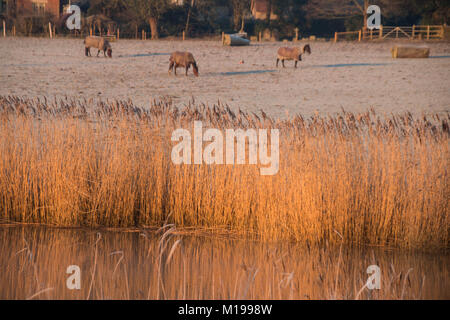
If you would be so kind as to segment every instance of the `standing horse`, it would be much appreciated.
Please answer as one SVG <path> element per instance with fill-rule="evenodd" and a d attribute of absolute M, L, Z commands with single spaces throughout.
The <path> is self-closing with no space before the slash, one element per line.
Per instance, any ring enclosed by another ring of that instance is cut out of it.
<path fill-rule="evenodd" d="M 297 68 L 297 65 L 298 61 L 302 61 L 302 55 L 305 53 L 311 54 L 311 49 L 309 44 L 307 44 L 301 49 L 297 47 L 293 48 L 289 47 L 282 47 L 278 49 L 277 56 L 276 67 L 278 67 L 278 64 L 280 60 L 281 60 L 283 68 L 285 67 L 284 62 L 286 60 L 294 60 L 295 62 L 295 68 Z"/>

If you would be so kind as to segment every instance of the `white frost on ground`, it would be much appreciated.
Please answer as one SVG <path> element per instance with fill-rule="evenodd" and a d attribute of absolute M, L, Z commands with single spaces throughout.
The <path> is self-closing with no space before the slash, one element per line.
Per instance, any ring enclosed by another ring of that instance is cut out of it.
<path fill-rule="evenodd" d="M 342 42 L 335 44 L 331 42 L 311 42 L 312 55 L 305 56 L 298 69 L 294 69 L 292 61 L 286 63 L 287 69 L 275 68 L 277 47 L 287 45 L 283 43 L 255 43 L 248 47 L 223 47 L 220 42 L 206 41 L 155 41 L 123 40 L 113 43 L 113 59 L 95 58 L 96 50 L 92 48 L 93 58 L 84 57 L 84 47 L 82 39 L 5 38 L 0 40 L 0 95 L 15 95 L 27 97 L 59 97 L 133 100 L 136 105 L 148 106 L 150 100 L 162 96 L 171 96 L 178 106 L 187 103 L 193 96 L 197 102 L 212 104 L 220 100 L 231 107 L 256 112 L 262 109 L 270 115 L 278 117 L 299 113 L 310 115 L 317 111 L 322 114 L 338 112 L 343 108 L 348 111 L 360 112 L 372 107 L 381 113 L 399 112 L 407 110 L 416 113 L 450 111 L 450 43 L 430 43 L 431 55 L 448 57 L 424 59 L 391 59 L 390 49 L 395 42 L 371 43 Z M 182 67 L 177 77 L 168 75 L 168 54 L 176 50 L 191 51 L 199 64 L 200 77 L 194 77 L 191 69 L 187 78 Z"/>

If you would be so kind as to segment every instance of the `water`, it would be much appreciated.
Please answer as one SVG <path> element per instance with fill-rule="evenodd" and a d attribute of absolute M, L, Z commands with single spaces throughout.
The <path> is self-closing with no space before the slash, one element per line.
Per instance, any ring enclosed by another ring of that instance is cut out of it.
<path fill-rule="evenodd" d="M 293 243 L 263 243 L 224 236 L 203 235 L 169 231 L 162 238 L 162 233 L 135 230 L 125 231 L 50 228 L 33 226 L 12 226 L 0 226 L 0 299 L 227 299 L 437 299 L 450 299 L 450 293 L 448 268 L 449 256 L 446 252 L 429 253 L 376 248 L 349 249 L 345 248 L 309 248 Z M 377 265 L 380 269 L 380 289 L 369 290 L 364 287 L 369 276 L 366 271 L 369 265 Z M 79 266 L 81 288 L 72 290 L 67 287 L 67 280 L 71 274 L 65 273 L 70 265 Z"/>

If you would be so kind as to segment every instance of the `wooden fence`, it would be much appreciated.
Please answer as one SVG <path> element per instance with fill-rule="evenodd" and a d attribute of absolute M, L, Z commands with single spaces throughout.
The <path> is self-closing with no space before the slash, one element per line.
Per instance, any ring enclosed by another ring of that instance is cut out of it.
<path fill-rule="evenodd" d="M 440 25 L 414 25 L 412 26 L 404 26 L 400 27 L 388 26 L 382 26 L 378 29 L 362 29 L 357 31 L 343 32 L 335 32 L 334 42 L 341 40 L 355 40 L 359 41 L 366 40 L 374 40 L 397 39 L 407 39 L 412 40 L 416 39 L 423 40 L 444 40 L 444 26 Z"/>
<path fill-rule="evenodd" d="M 121 38 L 145 40 L 150 40 L 150 35 L 148 31 L 136 28 L 136 31 L 124 33 L 118 27 L 113 29 L 101 29 L 91 26 L 88 30 L 84 29 L 67 31 L 57 35 L 66 38 L 83 38 L 89 35 L 92 36 L 101 36 L 113 42 L 118 40 Z M 52 39 L 57 36 L 56 26 L 49 21 L 48 24 L 44 24 L 43 33 L 35 34 L 17 34 L 23 36 L 29 36 L 29 35 L 50 37 Z M 0 38 L 9 36 L 16 37 L 16 25 L 7 25 L 5 20 L 0 19 Z M 187 37 L 184 30 L 180 38 L 184 41 Z"/>
<path fill-rule="evenodd" d="M 355 31 L 341 32 L 335 32 L 334 38 L 334 42 L 341 40 L 351 40 L 355 41 L 372 40 L 398 39 L 421 40 L 443 40 L 450 35 L 450 28 L 442 25 L 415 25 L 411 26 L 403 26 L 399 27 L 389 26 L 382 26 L 378 29 L 363 29 Z M 119 28 L 105 32 L 101 29 L 97 30 L 91 27 L 88 34 L 93 35 L 97 35 L 107 37 L 112 41 L 120 39 L 121 37 L 126 38 L 148 40 L 147 31 L 136 28 L 135 33 L 121 33 Z M 16 36 L 16 29 L 15 25 L 9 27 L 9 32 L 5 19 L 0 22 L 1 31 L 0 36 L 6 37 L 7 35 Z M 49 22 L 48 26 L 44 26 L 45 34 L 51 38 L 56 36 L 56 27 Z M 72 30 L 74 31 L 64 34 L 64 37 L 84 37 L 83 31 Z M 254 41 L 262 41 L 261 31 L 258 37 L 252 37 Z M 298 40 L 298 29 L 295 29 L 296 34 L 294 41 Z M 182 37 L 185 41 L 186 35 L 183 30 Z"/>

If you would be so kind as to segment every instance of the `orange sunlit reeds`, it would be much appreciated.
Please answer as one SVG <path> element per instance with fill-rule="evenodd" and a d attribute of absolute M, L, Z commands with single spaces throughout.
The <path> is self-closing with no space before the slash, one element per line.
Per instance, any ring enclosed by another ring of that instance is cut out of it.
<path fill-rule="evenodd" d="M 153 101 L 149 110 L 134 106 L 131 102 L 119 101 L 94 103 L 87 101 L 46 101 L 0 96 L 0 218 L 5 221 L 48 224 L 59 226 L 106 226 L 111 227 L 162 226 L 167 217 L 180 228 L 193 228 L 225 231 L 266 240 L 288 239 L 308 243 L 340 243 L 339 233 L 347 244 L 370 244 L 406 247 L 448 247 L 448 219 L 449 113 L 415 117 L 408 113 L 383 117 L 372 111 L 360 114 L 343 112 L 335 116 L 294 117 L 283 120 L 272 119 L 267 116 L 234 111 L 219 103 L 211 107 L 193 103 L 182 109 L 175 108 L 169 100 Z M 275 176 L 261 176 L 256 165 L 173 165 L 170 156 L 172 131 L 177 128 L 191 129 L 194 120 L 202 120 L 207 128 L 278 128 L 280 132 L 280 170 Z"/>

